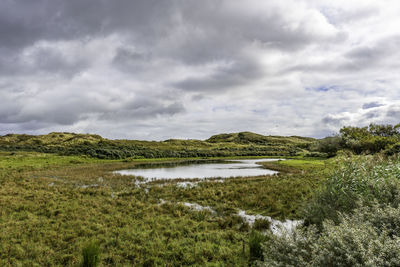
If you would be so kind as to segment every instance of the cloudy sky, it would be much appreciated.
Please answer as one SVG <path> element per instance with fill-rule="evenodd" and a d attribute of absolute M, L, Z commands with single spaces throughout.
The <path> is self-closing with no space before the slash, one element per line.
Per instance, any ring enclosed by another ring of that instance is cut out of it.
<path fill-rule="evenodd" d="M 0 134 L 13 133 L 43 134 L 54 131 L 64 131 L 99 134 L 105 137 L 156 140 L 171 138 L 207 138 L 215 133 L 251 131 L 267 135 L 296 135 L 321 137 L 333 134 L 343 125 L 366 125 L 370 123 L 400 123 L 400 1 L 338 0 L 333 1 L 301 0 L 201 0 L 0 0 Z"/>

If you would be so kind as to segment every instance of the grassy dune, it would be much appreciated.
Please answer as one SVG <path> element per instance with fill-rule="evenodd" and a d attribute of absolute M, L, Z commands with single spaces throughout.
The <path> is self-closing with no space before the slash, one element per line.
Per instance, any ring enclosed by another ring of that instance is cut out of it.
<path fill-rule="evenodd" d="M 291 137 L 265 136 L 247 132 L 241 133 L 217 135 L 204 141 L 200 140 L 185 140 L 173 139 L 162 141 L 114 140 L 107 139 L 97 135 L 66 133 L 52 133 L 39 136 L 11 134 L 0 137 L 0 151 L 30 151 L 50 153 L 55 153 L 59 155 L 86 155 L 92 157 L 103 159 L 144 158 L 176 158 L 199 157 L 221 157 L 244 156 L 291 156 L 304 154 L 308 152 L 308 147 L 315 140 L 311 138 Z"/>

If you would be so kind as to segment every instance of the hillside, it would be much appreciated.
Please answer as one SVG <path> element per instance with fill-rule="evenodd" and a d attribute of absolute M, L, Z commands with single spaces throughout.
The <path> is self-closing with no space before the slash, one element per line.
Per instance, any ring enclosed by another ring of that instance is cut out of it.
<path fill-rule="evenodd" d="M 132 157 L 137 158 L 143 157 L 148 158 L 175 157 L 206 157 L 241 156 L 280 156 L 297 155 L 302 153 L 306 153 L 309 146 L 316 139 L 300 137 L 266 136 L 249 132 L 245 132 L 215 135 L 206 140 L 191 140 L 171 139 L 163 141 L 116 140 L 112 140 L 104 138 L 98 135 L 88 134 L 62 133 L 53 132 L 46 135 L 10 134 L 0 137 L 0 151 L 33 151 L 49 153 L 56 153 L 62 155 L 87 155 L 92 157 L 113 159 L 128 158 Z"/>
<path fill-rule="evenodd" d="M 34 136 L 36 135 L 16 134 L 8 134 L 4 136 L 0 137 L 0 144 L 7 144 L 30 145 L 70 145 L 81 144 L 86 142 L 93 143 L 97 143 L 102 140 L 105 140 L 101 136 L 92 134 L 81 134 L 61 132 L 53 132 L 46 135 L 40 135 Z"/>
<path fill-rule="evenodd" d="M 311 142 L 315 141 L 315 139 L 307 137 L 289 136 L 291 137 L 277 136 L 266 136 L 250 132 L 241 132 L 237 133 L 222 134 L 214 135 L 205 141 L 212 143 L 225 142 L 229 142 L 241 144 L 288 144 L 292 144 L 296 145 L 301 144 L 307 144 Z"/>

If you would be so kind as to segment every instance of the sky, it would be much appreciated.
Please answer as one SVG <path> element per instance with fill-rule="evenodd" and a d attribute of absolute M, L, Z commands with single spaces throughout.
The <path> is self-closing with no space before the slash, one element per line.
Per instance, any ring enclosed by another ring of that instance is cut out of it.
<path fill-rule="evenodd" d="M 205 139 L 214 134 L 247 131 L 268 135 L 298 135 L 318 138 L 335 134 L 343 125 L 363 126 L 373 123 L 398 124 L 400 120 L 400 0 L 337 0 L 333 1 L 303 0 L 117 0 L 0 0 L 0 135 L 11 133 L 44 134 L 55 131 L 60 132 L 93 133 L 114 139 L 166 140 L 170 138 Z"/>

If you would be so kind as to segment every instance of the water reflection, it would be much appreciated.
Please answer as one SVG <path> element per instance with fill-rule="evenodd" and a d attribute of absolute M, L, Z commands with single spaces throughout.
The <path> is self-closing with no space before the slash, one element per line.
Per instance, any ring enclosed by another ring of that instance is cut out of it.
<path fill-rule="evenodd" d="M 221 178 L 255 176 L 276 174 L 277 172 L 262 167 L 258 162 L 267 161 L 275 161 L 279 159 L 239 159 L 241 160 L 216 161 L 204 163 L 204 161 L 193 161 L 184 163 L 162 164 L 145 164 L 141 165 L 137 168 L 133 169 L 116 171 L 116 173 L 124 175 L 130 175 L 141 176 L 147 180 L 168 179 L 176 179 L 183 178 L 181 179 L 212 178 L 219 177 Z"/>

